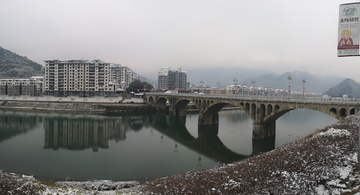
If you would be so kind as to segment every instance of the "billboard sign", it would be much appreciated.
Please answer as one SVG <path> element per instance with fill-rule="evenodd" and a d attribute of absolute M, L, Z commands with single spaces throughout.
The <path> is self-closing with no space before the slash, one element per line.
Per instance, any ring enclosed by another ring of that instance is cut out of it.
<path fill-rule="evenodd" d="M 355 3 L 343 4 L 340 5 L 338 27 L 338 37 L 337 44 L 338 42 L 337 49 L 338 57 L 351 56 L 358 56 L 360 55 L 359 50 L 359 39 L 360 5 L 360 1 L 359 3 Z"/>

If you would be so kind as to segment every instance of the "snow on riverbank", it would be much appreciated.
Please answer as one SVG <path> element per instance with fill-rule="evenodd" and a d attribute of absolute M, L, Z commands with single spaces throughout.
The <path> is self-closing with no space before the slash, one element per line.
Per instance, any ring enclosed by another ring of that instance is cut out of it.
<path fill-rule="evenodd" d="M 103 195 L 112 194 L 142 194 L 139 190 L 139 182 L 134 181 L 122 182 L 116 182 L 108 180 L 88 181 L 81 182 L 75 181 L 67 181 L 57 182 L 54 184 L 46 184 L 41 182 L 37 180 L 32 176 L 21 175 L 17 174 L 0 171 L 0 194 L 25 194 L 58 195 L 77 194 L 98 195 L 105 194 Z"/>
<path fill-rule="evenodd" d="M 140 183 L 136 181 L 118 182 L 113 181 L 109 180 L 96 180 L 94 181 L 63 181 L 55 182 L 55 184 L 59 186 L 66 187 L 79 188 L 89 190 L 96 190 L 103 191 L 116 190 L 138 186 Z"/>
<path fill-rule="evenodd" d="M 215 169 L 205 170 L 170 176 L 153 181 L 145 185 L 143 189 L 144 193 L 149 194 L 245 194 L 341 194 L 350 192 L 354 193 L 359 190 L 360 182 L 360 175 L 355 171 L 357 167 L 357 160 L 358 128 L 359 118 L 355 116 L 350 116 L 343 120 L 314 134 L 266 153 L 247 159 L 243 161 L 214 168 Z"/>

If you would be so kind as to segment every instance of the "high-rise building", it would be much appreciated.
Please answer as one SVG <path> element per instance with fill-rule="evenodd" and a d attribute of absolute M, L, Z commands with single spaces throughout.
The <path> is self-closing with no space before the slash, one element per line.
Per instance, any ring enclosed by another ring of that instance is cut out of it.
<path fill-rule="evenodd" d="M 128 86 L 128 84 L 126 82 L 127 71 L 127 67 L 119 64 L 111 64 L 110 67 L 111 73 L 110 71 L 111 77 L 111 81 L 115 82 L 119 82 L 119 84 L 124 84 L 121 86 Z"/>
<path fill-rule="evenodd" d="M 126 67 L 119 64 L 112 64 L 97 60 L 90 61 L 86 60 L 45 60 L 45 74 L 43 87 L 44 87 L 44 95 L 64 96 L 71 95 L 88 96 L 105 95 L 114 94 L 117 88 L 121 87 L 126 88 L 133 80 L 138 79 L 138 76 Z"/>
<path fill-rule="evenodd" d="M 72 95 L 86 96 L 103 95 L 115 91 L 114 85 L 110 85 L 109 82 L 110 82 L 109 77 L 110 64 L 97 60 L 90 61 L 86 60 L 45 60 L 45 66 L 44 91 L 45 95 L 63 96 Z"/>
<path fill-rule="evenodd" d="M 158 89 L 161 90 L 171 90 L 182 89 L 186 90 L 187 88 L 186 89 L 187 72 L 179 68 L 175 70 L 173 70 L 168 67 L 162 67 L 164 68 L 160 69 L 158 76 Z"/>
<path fill-rule="evenodd" d="M 129 86 L 130 83 L 137 79 L 139 79 L 139 76 L 132 71 L 127 67 L 119 64 L 111 64 L 110 67 L 110 81 L 115 83 L 120 85 L 118 86 L 124 90 L 125 90 L 127 86 Z"/>

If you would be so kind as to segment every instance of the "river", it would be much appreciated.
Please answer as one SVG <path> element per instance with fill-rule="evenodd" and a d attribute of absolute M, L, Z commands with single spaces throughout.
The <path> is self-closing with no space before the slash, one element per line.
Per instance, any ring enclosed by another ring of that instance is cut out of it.
<path fill-rule="evenodd" d="M 12 111 L 0 111 L 0 169 L 3 170 L 57 180 L 98 180 L 102 179 L 119 180 L 137 180 L 150 179 L 195 170 L 211 168 L 215 166 L 240 160 L 259 153 L 268 151 L 314 132 L 318 128 L 322 128 L 338 121 L 330 116 L 316 111 L 299 109 L 291 111 L 279 118 L 276 122 L 276 137 L 263 140 L 252 140 L 252 121 L 248 115 L 241 110 L 224 110 L 219 112 L 219 126 L 211 127 L 197 127 L 198 113 L 188 113 L 186 117 L 175 118 L 162 115 L 148 115 L 90 114 L 40 113 Z"/>

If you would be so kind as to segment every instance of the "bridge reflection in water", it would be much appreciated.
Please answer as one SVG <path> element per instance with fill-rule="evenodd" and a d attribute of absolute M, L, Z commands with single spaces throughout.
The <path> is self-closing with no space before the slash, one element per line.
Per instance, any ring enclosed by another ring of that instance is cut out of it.
<path fill-rule="evenodd" d="M 243 111 L 228 110 L 222 111 L 219 115 L 220 126 L 198 126 L 198 114 L 187 113 L 186 117 L 174 117 L 162 115 L 146 115 L 140 116 L 112 114 L 90 114 L 40 113 L 4 111 L 0 110 L 0 153 L 4 159 L 0 161 L 0 168 L 4 170 L 50 178 L 63 179 L 68 176 L 76 180 L 102 179 L 125 180 L 160 177 L 195 170 L 214 167 L 218 163 L 224 163 L 238 161 L 249 156 L 273 149 L 279 142 L 284 143 L 298 135 L 302 136 L 303 126 L 299 128 L 292 128 L 295 124 L 287 118 L 287 123 L 279 122 L 279 133 L 276 138 L 276 144 L 273 139 L 257 140 L 252 140 L 252 122 L 250 117 Z M 317 117 L 306 112 L 301 115 L 295 115 L 291 118 L 301 118 L 304 114 L 313 119 L 315 123 L 326 121 L 321 117 Z M 295 129 L 290 132 L 286 131 L 288 128 Z"/>
<path fill-rule="evenodd" d="M 78 116 L 63 115 L 59 117 L 44 118 L 45 139 L 44 144 L 44 149 L 49 149 L 58 150 L 59 148 L 71 150 L 82 150 L 90 148 L 95 152 L 100 148 L 105 149 L 109 148 L 109 140 L 121 141 L 126 139 L 126 131 L 136 131 L 140 130 L 145 126 L 149 126 L 178 143 L 190 149 L 195 152 L 221 163 L 227 163 L 241 160 L 250 156 L 274 149 L 275 147 L 275 137 L 270 137 L 263 140 L 252 140 L 252 153 L 248 155 L 239 154 L 234 152 L 225 146 L 218 136 L 218 125 L 208 126 L 198 126 L 198 138 L 192 136 L 186 128 L 186 117 L 167 117 L 163 115 L 157 116 L 125 117 L 116 118 L 114 117 Z"/>
<path fill-rule="evenodd" d="M 186 123 L 186 117 L 169 117 L 169 120 L 165 120 L 166 116 L 158 116 L 153 120 L 152 125 L 156 130 L 167 136 L 175 141 L 192 150 L 218 162 L 227 163 L 232 162 L 239 161 L 248 157 L 264 152 L 272 150 L 275 148 L 275 137 L 270 137 L 263 140 L 252 140 L 252 153 L 249 155 L 244 155 L 236 153 L 227 148 L 223 143 L 218 136 L 218 125 L 206 126 L 198 126 L 198 137 L 196 138 L 190 134 L 185 125 Z"/>

